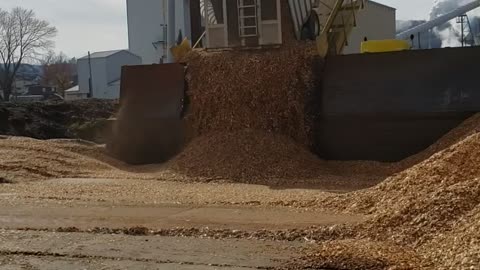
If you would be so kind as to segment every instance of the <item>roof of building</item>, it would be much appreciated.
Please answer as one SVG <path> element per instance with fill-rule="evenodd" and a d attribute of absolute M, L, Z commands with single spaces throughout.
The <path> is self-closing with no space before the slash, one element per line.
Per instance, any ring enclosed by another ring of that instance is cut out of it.
<path fill-rule="evenodd" d="M 79 86 L 77 85 L 67 90 L 64 91 L 66 92 L 79 92 Z"/>
<path fill-rule="evenodd" d="M 91 53 L 90 56 L 91 59 L 96 58 L 106 58 L 116 54 L 123 51 L 127 52 L 138 57 L 138 56 L 129 51 L 125 49 L 122 49 L 118 50 L 102 51 Z M 88 55 L 85 56 L 80 58 L 78 59 L 88 59 Z"/>
<path fill-rule="evenodd" d="M 390 6 L 374 1 L 369 0 L 368 2 L 369 2 L 378 6 L 379 6 L 389 9 L 396 10 L 396 8 Z"/>
<path fill-rule="evenodd" d="M 117 85 L 119 85 L 121 81 L 120 77 L 119 79 L 114 80 L 108 83 L 108 86 Z"/>

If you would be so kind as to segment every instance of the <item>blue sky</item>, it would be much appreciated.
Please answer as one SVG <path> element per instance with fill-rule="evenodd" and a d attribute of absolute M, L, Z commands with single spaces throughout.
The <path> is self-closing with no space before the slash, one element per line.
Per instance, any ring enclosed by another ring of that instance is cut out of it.
<path fill-rule="evenodd" d="M 32 9 L 37 13 L 38 17 L 45 19 L 49 21 L 58 28 L 59 32 L 56 41 L 56 51 L 62 51 L 71 57 L 80 57 L 86 54 L 87 50 L 94 51 L 107 50 L 124 48 L 128 47 L 127 36 L 126 7 L 125 0 L 0 0 L 0 9 L 9 9 L 16 6 Z M 434 0 L 378 0 L 376 1 L 397 8 L 397 15 L 398 19 L 426 19 L 433 4 Z"/>

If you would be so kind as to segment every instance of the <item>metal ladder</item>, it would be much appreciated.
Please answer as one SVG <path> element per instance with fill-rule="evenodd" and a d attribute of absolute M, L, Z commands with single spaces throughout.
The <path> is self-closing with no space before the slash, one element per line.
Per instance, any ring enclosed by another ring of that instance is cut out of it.
<path fill-rule="evenodd" d="M 242 38 L 250 37 L 254 37 L 258 36 L 258 5 L 257 0 L 237 0 L 238 11 L 239 25 L 239 36 Z"/>

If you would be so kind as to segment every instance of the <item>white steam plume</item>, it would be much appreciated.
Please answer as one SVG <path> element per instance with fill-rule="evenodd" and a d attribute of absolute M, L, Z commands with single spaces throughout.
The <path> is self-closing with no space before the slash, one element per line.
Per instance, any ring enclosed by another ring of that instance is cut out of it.
<path fill-rule="evenodd" d="M 437 35 L 441 37 L 442 41 L 442 47 L 457 47 L 461 45 L 461 26 L 454 21 L 452 21 L 442 26 L 440 26 L 434 29 Z M 433 19 L 443 15 L 453 10 L 473 1 L 471 0 L 435 0 L 432 9 L 430 13 L 430 19 Z M 467 14 L 472 22 L 473 17 L 480 17 L 480 8 L 475 10 Z M 476 26 L 472 26 L 472 28 L 476 29 Z M 473 20 L 476 22 L 479 20 Z"/>

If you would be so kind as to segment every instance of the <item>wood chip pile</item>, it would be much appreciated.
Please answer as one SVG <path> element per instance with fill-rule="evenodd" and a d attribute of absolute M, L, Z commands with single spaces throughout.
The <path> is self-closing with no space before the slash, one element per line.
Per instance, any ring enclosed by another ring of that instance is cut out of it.
<path fill-rule="evenodd" d="M 187 120 L 191 127 L 191 137 L 195 137 L 216 131 L 236 131 L 244 129 L 251 129 L 270 132 L 287 136 L 302 144 L 309 144 L 308 135 L 309 129 L 306 123 L 304 110 L 307 97 L 307 90 L 311 88 L 313 83 L 312 71 L 314 55 L 314 46 L 304 45 L 299 47 L 267 50 L 212 52 L 193 52 L 185 60 L 188 64 L 187 79 L 188 83 L 189 109 Z"/>
<path fill-rule="evenodd" d="M 38 180 L 45 180 L 53 178 L 84 177 L 89 177 L 96 176 L 111 172 L 114 168 L 95 158 L 87 158 L 82 155 L 62 147 L 78 147 L 87 149 L 93 154 L 97 152 L 100 157 L 100 148 L 92 145 L 66 144 L 60 142 L 48 141 L 41 141 L 33 139 L 18 137 L 7 137 L 0 140 L 0 176 L 15 182 Z"/>
<path fill-rule="evenodd" d="M 212 179 L 234 179 L 239 182 L 254 183 L 266 183 L 268 178 L 271 183 L 282 180 L 286 181 L 294 179 L 296 183 L 302 179 L 315 178 L 322 174 L 327 174 L 328 170 L 320 160 L 301 145 L 294 142 L 286 136 L 265 132 L 249 130 L 243 130 L 234 132 L 212 132 L 194 139 L 180 155 L 170 162 L 170 168 L 183 173 L 191 177 L 200 177 Z"/>
<path fill-rule="evenodd" d="M 370 187 L 378 183 L 393 173 L 394 166 L 376 162 L 341 162 L 321 160 L 302 145 L 283 135 L 256 130 L 245 130 L 230 132 L 212 132 L 193 139 L 183 152 L 166 164 L 166 168 L 200 182 L 208 182 L 212 181 L 257 184 L 273 186 L 306 186 L 319 188 L 352 190 Z"/>
<path fill-rule="evenodd" d="M 6 137 L 0 137 L 0 178 L 3 178 L 2 182 L 15 183 L 48 180 L 58 178 L 92 178 L 158 180 L 187 181 L 184 177 L 168 170 L 165 170 L 163 165 L 132 166 L 117 160 L 108 155 L 104 146 L 81 140 L 62 139 L 40 140 L 23 137 Z"/>
<path fill-rule="evenodd" d="M 452 137 L 452 134 L 467 135 L 476 129 L 480 122 L 478 116 L 474 116 L 462 126 L 445 137 L 436 147 L 446 146 L 447 141 L 461 141 L 435 154 L 426 160 L 408 169 L 389 178 L 374 188 L 341 196 L 333 196 L 317 203 L 345 212 L 369 214 L 371 218 L 353 229 L 358 232 L 357 238 L 367 241 L 379 241 L 407 249 L 416 254 L 422 260 L 413 267 L 403 268 L 403 264 L 394 265 L 399 268 L 380 267 L 374 268 L 365 266 L 362 258 L 355 259 L 355 267 L 349 266 L 345 268 L 340 267 L 335 269 L 477 269 L 480 265 L 480 166 L 480 132 L 461 139 Z M 288 269 L 302 269 L 314 262 L 332 261 L 339 266 L 343 261 L 337 254 L 348 254 L 352 246 L 342 246 L 341 242 L 329 243 L 341 249 L 326 249 L 322 246 L 311 258 L 304 258 L 304 261 Z M 368 244 L 364 244 L 365 252 L 369 251 Z M 407 259 L 411 255 L 401 255 Z M 400 255 L 396 253 L 387 256 Z"/>
<path fill-rule="evenodd" d="M 387 240 L 419 250 L 427 258 L 434 259 L 433 265 L 438 268 L 438 260 L 450 253 L 449 259 L 443 259 L 444 262 L 455 263 L 462 267 L 457 269 L 470 269 L 480 266 L 480 232 L 472 230 L 479 227 L 480 221 L 478 215 L 480 208 L 480 142 L 480 132 L 449 148 L 436 154 L 429 159 L 399 174 L 388 179 L 383 183 L 373 189 L 356 194 L 355 204 L 373 214 L 372 219 L 364 225 L 363 229 L 368 236 L 376 239 Z M 435 240 L 439 245 L 431 244 L 432 239 L 439 238 L 441 240 Z M 365 207 L 364 201 L 368 203 L 370 207 Z M 468 233 L 462 235 L 462 230 Z M 460 238 L 463 243 L 459 246 Z"/>

